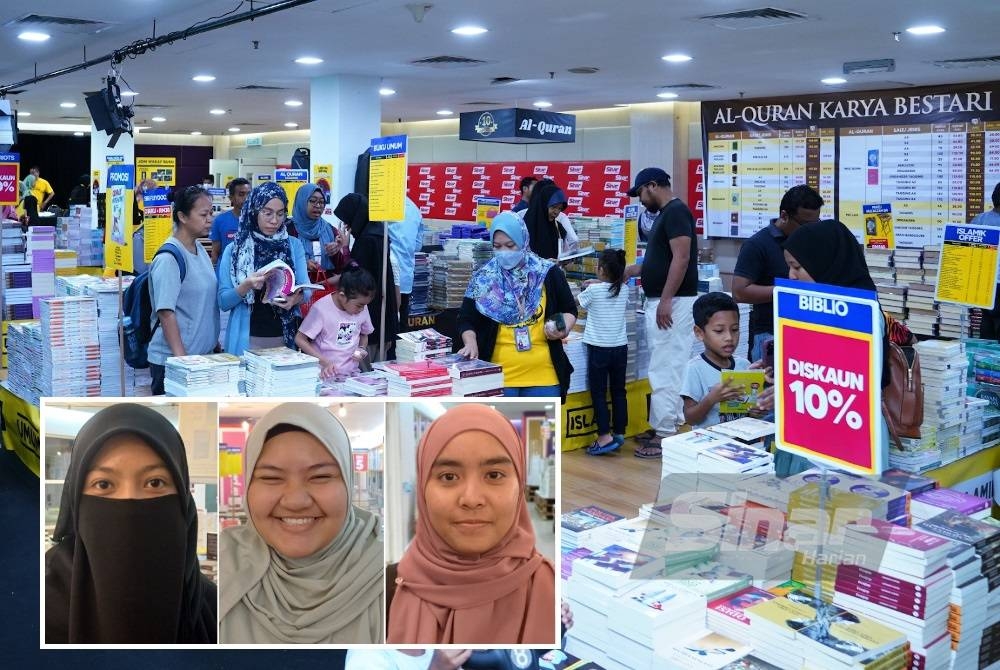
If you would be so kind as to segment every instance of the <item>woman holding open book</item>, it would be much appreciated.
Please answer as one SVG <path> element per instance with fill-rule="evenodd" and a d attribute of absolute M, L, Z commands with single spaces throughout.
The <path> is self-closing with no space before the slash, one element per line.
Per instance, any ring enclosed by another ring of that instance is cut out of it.
<path fill-rule="evenodd" d="M 288 200 L 284 190 L 272 181 L 254 188 L 243 207 L 235 239 L 224 251 L 218 266 L 218 304 L 221 309 L 230 312 L 224 346 L 226 352 L 240 356 L 245 350 L 285 346 L 294 349 L 294 340 L 300 321 L 298 306 L 307 296 L 302 289 L 294 290 L 286 296 L 269 297 L 266 291 L 266 274 L 262 269 L 279 261 L 292 268 L 296 285 L 308 285 L 307 262 L 303 246 L 298 239 L 289 235 L 286 226 Z"/>

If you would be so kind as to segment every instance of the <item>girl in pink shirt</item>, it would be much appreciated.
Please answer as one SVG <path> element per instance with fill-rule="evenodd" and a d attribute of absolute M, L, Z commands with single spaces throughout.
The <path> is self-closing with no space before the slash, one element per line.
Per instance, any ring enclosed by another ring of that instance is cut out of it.
<path fill-rule="evenodd" d="M 295 337 L 295 343 L 303 352 L 320 359 L 322 379 L 329 379 L 336 375 L 347 376 L 357 371 L 360 363 L 367 355 L 366 348 L 369 334 L 374 331 L 368 307 L 375 294 L 375 279 L 365 268 L 355 266 L 347 270 L 341 275 L 337 291 L 320 299 L 310 308 Z"/>

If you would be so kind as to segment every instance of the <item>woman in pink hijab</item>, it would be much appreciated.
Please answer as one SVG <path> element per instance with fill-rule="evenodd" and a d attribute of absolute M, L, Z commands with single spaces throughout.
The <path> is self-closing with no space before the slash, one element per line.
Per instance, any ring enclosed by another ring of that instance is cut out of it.
<path fill-rule="evenodd" d="M 388 644 L 554 644 L 557 640 L 554 567 L 536 550 L 533 526 L 524 498 L 526 461 L 524 447 L 516 430 L 501 413 L 485 405 L 463 404 L 450 409 L 427 428 L 417 452 L 418 510 L 416 534 L 399 564 L 388 623 Z"/>

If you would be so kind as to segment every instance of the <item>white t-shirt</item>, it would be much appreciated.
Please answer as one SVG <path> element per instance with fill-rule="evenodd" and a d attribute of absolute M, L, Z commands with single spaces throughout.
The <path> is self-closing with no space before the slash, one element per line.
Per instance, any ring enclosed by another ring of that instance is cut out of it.
<path fill-rule="evenodd" d="M 602 347 L 615 347 L 627 344 L 625 316 L 628 300 L 628 285 L 622 285 L 617 296 L 613 296 L 609 291 L 611 283 L 601 282 L 589 286 L 578 295 L 579 304 L 587 310 L 586 321 L 583 339 L 584 343 Z"/>
<path fill-rule="evenodd" d="M 713 387 L 721 382 L 721 369 L 706 359 L 703 354 L 692 359 L 688 362 L 680 394 L 684 398 L 690 398 L 697 402 L 703 399 Z M 720 414 L 718 402 L 709 411 L 702 422 L 695 424 L 691 428 L 702 428 L 737 419 L 744 414 Z M 733 367 L 727 369 L 740 371 L 749 369 L 750 362 L 741 357 L 733 359 Z"/>
<path fill-rule="evenodd" d="M 351 649 L 347 651 L 345 670 L 427 670 L 433 658 L 433 650 L 425 650 L 421 656 L 410 656 L 399 651 L 388 649 Z"/>

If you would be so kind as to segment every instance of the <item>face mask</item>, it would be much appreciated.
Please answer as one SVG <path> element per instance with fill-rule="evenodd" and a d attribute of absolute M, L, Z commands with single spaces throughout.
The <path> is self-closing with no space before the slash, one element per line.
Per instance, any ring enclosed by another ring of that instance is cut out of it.
<path fill-rule="evenodd" d="M 493 253 L 503 268 L 509 271 L 517 267 L 524 259 L 524 250 L 500 250 Z"/>

